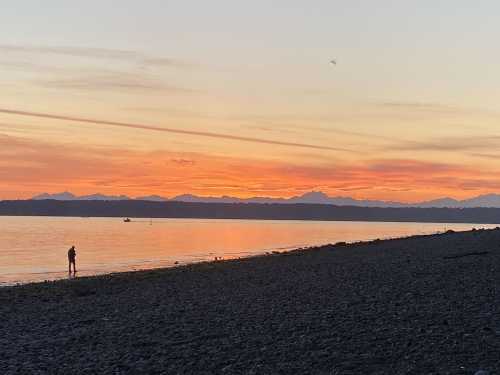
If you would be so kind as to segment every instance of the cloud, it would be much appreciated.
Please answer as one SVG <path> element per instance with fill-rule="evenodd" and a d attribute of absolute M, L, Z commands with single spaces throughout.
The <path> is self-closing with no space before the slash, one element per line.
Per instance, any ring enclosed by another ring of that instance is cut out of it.
<path fill-rule="evenodd" d="M 334 166 L 329 165 L 319 166 L 282 165 L 282 170 L 275 175 L 290 175 L 296 181 L 308 182 L 316 186 L 314 190 L 321 190 L 338 194 L 349 192 L 358 198 L 370 199 L 397 200 L 411 202 L 448 196 L 463 196 L 465 190 L 475 190 L 478 194 L 490 192 L 500 186 L 500 172 L 457 164 L 428 162 L 412 159 L 376 159 L 355 163 L 339 163 Z"/>
<path fill-rule="evenodd" d="M 143 58 L 141 61 L 143 65 L 147 66 L 156 67 L 166 67 L 183 68 L 183 69 L 200 67 L 201 65 L 177 59 L 167 58 Z"/>
<path fill-rule="evenodd" d="M 220 133 L 184 130 L 171 128 L 167 128 L 143 124 L 128 123 L 84 118 L 69 116 L 25 111 L 6 109 L 0 108 L 0 113 L 18 116 L 25 116 L 39 118 L 68 121 L 116 127 L 138 129 L 150 131 L 180 134 L 223 139 L 273 145 L 300 148 L 317 149 L 322 150 L 348 152 L 352 152 L 351 150 L 327 146 L 296 142 L 290 142 L 260 138 L 240 136 Z"/>
<path fill-rule="evenodd" d="M 342 182 L 343 186 L 363 186 L 368 185 L 375 186 L 377 185 L 382 186 L 387 184 L 391 181 L 411 181 L 416 185 L 420 185 L 419 180 L 423 177 L 453 176 L 457 175 L 474 174 L 474 169 L 459 165 L 443 163 L 435 163 L 410 159 L 375 159 L 357 163 L 338 163 L 337 166 L 324 165 L 311 168 L 308 166 L 288 166 L 286 171 L 291 174 L 297 175 L 320 180 Z"/>
<path fill-rule="evenodd" d="M 403 159 L 386 159 L 381 161 L 376 160 L 372 162 L 368 169 L 371 171 L 380 172 L 389 175 L 416 175 L 426 173 L 436 174 L 437 173 L 449 173 L 457 171 L 462 171 L 463 167 L 445 163 L 428 162 L 424 161 Z"/>
<path fill-rule="evenodd" d="M 169 67 L 182 68 L 191 68 L 199 65 L 178 59 L 161 57 L 154 57 L 136 51 L 104 48 L 64 46 L 40 46 L 8 45 L 4 44 L 0 46 L 1 53 L 39 55 L 56 55 L 85 58 L 111 60 L 116 60 L 125 61 L 145 66 Z"/>
<path fill-rule="evenodd" d="M 302 165 L 277 161 L 229 157 L 199 153 L 184 153 L 164 151 L 144 151 L 46 142 L 33 139 L 0 135 L 0 198 L 23 198 L 45 191 L 52 192 L 70 190 L 78 194 L 96 193 L 123 194 L 134 196 L 153 194 L 169 196 L 185 193 L 204 195 L 269 196 L 291 196 L 313 190 L 322 190 L 331 195 L 342 195 L 347 193 L 357 198 L 414 201 L 443 196 L 456 196 L 472 190 L 479 194 L 500 188 L 500 173 L 493 171 L 446 163 L 432 163 L 409 159 L 394 159 L 368 160 L 363 162 L 314 165 Z"/>
<path fill-rule="evenodd" d="M 475 115 L 479 114 L 489 116 L 493 116 L 497 117 L 499 113 L 490 109 L 480 108 L 465 108 L 463 107 L 438 103 L 422 102 L 406 102 L 393 101 L 389 102 L 375 103 L 377 107 L 390 109 L 398 111 L 403 111 L 409 113 L 427 114 L 458 115 Z"/>
<path fill-rule="evenodd" d="M 118 92 L 131 91 L 146 91 L 176 93 L 184 94 L 198 92 L 198 90 L 171 85 L 162 81 L 160 72 L 152 73 L 151 68 L 162 68 L 191 69 L 200 65 L 179 59 L 152 56 L 134 51 L 102 48 L 29 46 L 13 45 L 0 45 L 0 67 L 7 69 L 29 73 L 28 79 L 37 86 L 52 89 L 76 90 L 80 91 L 113 90 Z M 74 58 L 72 61 L 44 58 L 51 55 Z M 113 68 L 103 68 L 105 66 Z"/>
<path fill-rule="evenodd" d="M 178 165 L 185 166 L 192 166 L 196 164 L 195 160 L 182 158 L 172 158 L 174 159 L 170 159 L 170 162 Z"/>
<path fill-rule="evenodd" d="M 74 77 L 63 78 L 35 81 L 40 86 L 48 88 L 81 90 L 123 90 L 152 91 L 176 93 L 187 94 L 196 92 L 196 90 L 173 86 L 164 83 L 159 80 L 142 75 L 137 74 L 114 72 L 103 72 L 93 75 L 81 75 Z"/>
<path fill-rule="evenodd" d="M 65 55 L 79 57 L 105 58 L 110 59 L 137 58 L 138 54 L 135 52 L 126 50 L 99 48 L 80 47 L 58 46 L 33 46 L 11 45 L 1 44 L 0 49 L 4 52 L 24 53 L 35 54 L 52 54 Z"/>
<path fill-rule="evenodd" d="M 373 133 L 360 132 L 342 129 L 331 125 L 336 121 L 333 117 L 324 116 L 304 115 L 298 115 L 295 119 L 293 114 L 265 115 L 229 115 L 229 116 L 209 114 L 190 110 L 183 110 L 168 108 L 142 107 L 127 107 L 123 109 L 137 112 L 162 113 L 166 114 L 172 117 L 206 119 L 237 122 L 247 129 L 263 131 L 268 133 L 291 134 L 295 136 L 299 136 L 305 132 L 310 134 L 313 132 L 319 133 L 322 138 L 324 133 L 329 135 L 333 134 L 346 136 L 350 138 L 354 137 L 366 140 L 370 143 L 362 145 L 365 151 L 369 148 L 376 148 L 373 144 L 373 140 L 377 140 L 386 142 L 407 142 L 404 140 Z M 328 122 L 328 127 L 323 127 L 310 125 L 317 121 Z M 313 156 L 317 158 L 318 154 Z"/>
<path fill-rule="evenodd" d="M 450 106 L 437 103 L 412 102 L 411 102 L 384 102 L 377 105 L 381 107 L 396 109 L 401 110 L 415 110 L 429 112 L 450 113 L 454 113 L 461 110 L 457 107 Z"/>
<path fill-rule="evenodd" d="M 72 147 L 64 145 L 35 141 L 24 138 L 0 135 L 0 179 L 4 183 L 17 184 L 28 181 L 32 184 L 47 182 L 73 181 L 83 177 L 88 178 L 92 175 L 96 178 L 103 177 L 113 172 L 118 166 L 111 162 L 102 163 L 102 157 L 111 154 L 90 152 L 86 149 L 81 147 Z"/>
<path fill-rule="evenodd" d="M 473 153 L 469 153 L 470 156 L 487 159 L 498 160 L 500 160 L 500 154 L 496 154 L 480 152 L 475 152 Z"/>
<path fill-rule="evenodd" d="M 399 150 L 429 152 L 429 151 L 438 152 L 461 152 L 489 150 L 500 149 L 500 136 L 490 135 L 486 136 L 480 135 L 473 135 L 466 137 L 444 137 L 425 141 L 400 141 L 396 144 L 388 147 L 394 150 Z"/>

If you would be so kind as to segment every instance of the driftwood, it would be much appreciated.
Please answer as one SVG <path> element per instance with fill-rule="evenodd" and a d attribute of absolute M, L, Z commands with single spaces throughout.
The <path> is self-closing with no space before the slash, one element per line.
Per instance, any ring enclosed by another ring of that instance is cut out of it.
<path fill-rule="evenodd" d="M 486 255 L 490 253 L 487 251 L 483 251 L 481 252 L 473 252 L 458 254 L 447 256 L 443 257 L 443 259 L 455 259 L 470 256 L 477 256 Z"/>

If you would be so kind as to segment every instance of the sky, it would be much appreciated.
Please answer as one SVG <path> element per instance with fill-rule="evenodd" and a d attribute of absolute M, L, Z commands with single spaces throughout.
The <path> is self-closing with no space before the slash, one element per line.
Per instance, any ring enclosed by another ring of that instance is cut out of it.
<path fill-rule="evenodd" d="M 136 196 L 155 194 L 170 197 L 179 194 L 288 197 L 319 190 L 330 195 L 411 202 L 447 196 L 461 198 L 500 191 L 500 50 L 495 47 L 500 36 L 499 1 L 433 0 L 411 1 L 270 1 L 135 1 L 129 0 L 84 2 L 19 0 L 2 6 L 0 26 L 0 199 L 24 199 L 42 192 L 97 193 Z"/>

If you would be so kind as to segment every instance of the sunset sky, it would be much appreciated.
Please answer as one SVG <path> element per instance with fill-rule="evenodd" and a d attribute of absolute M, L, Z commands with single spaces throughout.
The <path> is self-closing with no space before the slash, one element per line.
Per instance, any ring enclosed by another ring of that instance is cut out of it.
<path fill-rule="evenodd" d="M 0 199 L 27 198 L 42 192 L 70 191 L 76 194 L 99 193 L 135 196 L 157 194 L 169 197 L 179 194 L 288 197 L 318 189 L 333 196 L 405 201 L 410 202 L 447 196 L 462 198 L 500 191 L 500 29 L 498 1 L 433 0 L 411 1 L 293 1 L 189 1 L 64 1 L 20 0 L 2 4 L 0 15 Z"/>

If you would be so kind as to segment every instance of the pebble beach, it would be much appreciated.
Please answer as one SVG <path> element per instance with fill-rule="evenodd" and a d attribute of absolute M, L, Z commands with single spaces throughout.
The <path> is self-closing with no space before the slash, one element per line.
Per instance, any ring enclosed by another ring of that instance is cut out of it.
<path fill-rule="evenodd" d="M 243 259 L 211 262 L 147 271 L 125 273 L 0 288 L 0 374 L 477 374 L 500 374 L 500 229 L 459 232 L 348 244 L 343 243 Z"/>

